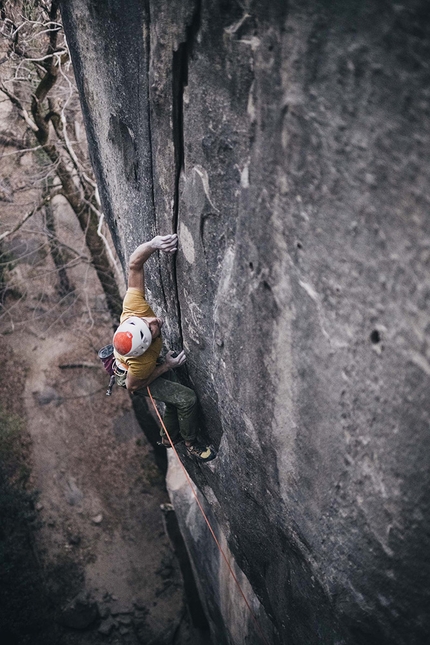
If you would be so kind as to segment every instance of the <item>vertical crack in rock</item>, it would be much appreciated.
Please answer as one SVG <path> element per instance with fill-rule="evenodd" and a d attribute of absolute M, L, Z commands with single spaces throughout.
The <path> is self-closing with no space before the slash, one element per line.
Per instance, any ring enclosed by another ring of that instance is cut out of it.
<path fill-rule="evenodd" d="M 154 226 L 155 224 L 155 205 L 154 182 L 154 167 L 153 154 L 152 131 L 150 100 L 149 80 L 150 76 L 150 36 L 151 22 L 150 5 L 149 0 L 146 0 L 145 5 L 145 13 L 146 33 L 144 36 L 144 45 L 146 56 L 146 75 L 148 80 L 147 85 L 147 109 L 148 131 L 148 138 L 151 179 L 151 197 L 154 215 Z M 163 297 L 164 295 L 164 288 L 163 290 Z"/>
<path fill-rule="evenodd" d="M 145 17 L 146 33 L 144 37 L 144 46 L 146 54 L 146 73 L 148 81 L 147 86 L 147 108 L 148 130 L 149 158 L 150 156 L 151 197 L 154 216 L 153 227 L 153 234 L 156 235 L 156 203 L 154 186 L 155 180 L 152 135 L 151 104 L 150 89 L 149 85 L 150 73 L 150 41 L 151 19 L 150 4 L 149 0 L 146 0 L 145 5 Z M 164 306 L 167 306 L 167 301 L 162 271 L 161 271 L 159 266 L 159 283 L 162 295 Z M 176 275 L 175 277 L 175 286 L 176 284 Z"/>
<path fill-rule="evenodd" d="M 185 41 L 179 44 L 178 49 L 173 52 L 172 69 L 172 114 L 175 169 L 175 181 L 173 215 L 173 230 L 178 233 L 179 203 L 179 187 L 181 174 L 184 168 L 185 155 L 184 150 L 184 134 L 183 101 L 184 88 L 188 85 L 188 66 L 189 60 L 192 56 L 195 39 L 201 24 L 201 0 L 197 0 L 195 6 L 191 22 L 185 29 Z M 173 276 L 176 293 L 178 317 L 178 325 L 182 344 L 182 329 L 181 310 L 177 280 L 176 258 L 173 269 Z"/>

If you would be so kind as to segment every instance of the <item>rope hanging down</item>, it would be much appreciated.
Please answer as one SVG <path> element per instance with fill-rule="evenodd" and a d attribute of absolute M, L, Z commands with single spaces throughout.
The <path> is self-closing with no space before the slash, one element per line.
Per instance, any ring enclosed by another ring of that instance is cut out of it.
<path fill-rule="evenodd" d="M 155 411 L 164 431 L 185 475 L 194 497 L 201 513 L 208 527 L 214 541 L 223 558 L 234 581 L 249 611 L 257 631 L 265 645 L 270 645 L 267 640 L 257 619 L 244 593 L 227 557 L 218 540 L 207 516 L 195 491 L 192 481 L 179 456 L 156 405 L 148 385 L 147 387 L 147 391 Z"/>

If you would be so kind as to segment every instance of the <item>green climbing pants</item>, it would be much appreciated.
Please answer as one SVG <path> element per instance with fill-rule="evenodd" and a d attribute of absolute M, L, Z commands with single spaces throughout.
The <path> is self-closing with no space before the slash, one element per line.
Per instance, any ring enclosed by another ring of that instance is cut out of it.
<path fill-rule="evenodd" d="M 180 434 L 185 441 L 193 441 L 196 437 L 198 429 L 198 421 L 197 396 L 193 390 L 177 382 L 174 372 L 170 372 L 165 376 L 159 377 L 150 384 L 149 388 L 154 399 L 165 403 L 164 423 L 171 438 L 173 441 Z M 162 428 L 160 432 L 162 437 L 166 435 Z"/>

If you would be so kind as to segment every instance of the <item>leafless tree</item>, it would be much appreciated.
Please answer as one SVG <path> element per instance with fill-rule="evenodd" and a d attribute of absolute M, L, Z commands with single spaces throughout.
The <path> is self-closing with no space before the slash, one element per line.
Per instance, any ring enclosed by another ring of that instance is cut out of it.
<path fill-rule="evenodd" d="M 0 90 L 12 104 L 19 117 L 19 132 L 0 132 L 0 144 L 5 148 L 13 148 L 21 154 L 29 150 L 43 155 L 43 176 L 38 180 L 42 190 L 42 202 L 46 207 L 45 216 L 48 236 L 54 237 L 54 224 L 50 204 L 54 195 L 62 193 L 77 216 L 92 262 L 104 291 L 109 311 L 116 321 L 121 311 L 121 301 L 117 282 L 105 238 L 101 232 L 102 215 L 97 197 L 97 188 L 91 172 L 86 152 L 77 142 L 76 129 L 80 127 L 77 93 L 70 70 L 69 56 L 61 25 L 58 0 L 46 2 L 42 0 L 0 0 L 1 35 L 6 43 L 1 49 L 0 58 L 1 81 Z M 57 243 L 51 241 L 51 253 L 59 273 L 60 285 L 63 292 L 70 287 L 64 268 L 60 250 Z M 31 216 L 30 212 L 23 220 Z"/>

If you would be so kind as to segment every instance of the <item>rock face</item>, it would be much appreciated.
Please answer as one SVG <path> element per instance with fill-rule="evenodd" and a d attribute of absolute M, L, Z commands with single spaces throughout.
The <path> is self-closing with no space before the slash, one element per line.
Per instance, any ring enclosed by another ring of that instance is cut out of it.
<path fill-rule="evenodd" d="M 430 16 L 426 0 L 412 0 L 404 5 L 379 0 L 235 2 L 192 0 L 70 0 L 63 2 L 63 18 L 75 68 L 104 209 L 124 263 L 136 245 L 156 232 L 179 231 L 180 247 L 176 261 L 163 257 L 148 262 L 148 295 L 158 312 L 167 316 L 166 345 L 188 351 L 188 375 L 200 398 L 204 430 L 219 450 L 218 460 L 204 467 L 186 464 L 227 540 L 228 546 L 259 602 L 254 603 L 268 642 L 278 644 L 421 645 L 429 639 L 429 458 L 430 378 L 429 320 L 430 268 L 429 192 L 430 92 L 429 88 Z M 232 613 L 222 608 L 222 574 L 209 537 L 186 525 L 191 511 L 185 503 L 182 523 L 197 574 L 205 569 L 203 590 L 219 642 L 244 643 Z M 262 641 L 249 627 L 247 643 Z M 181 503 L 174 507 L 181 519 Z"/>

